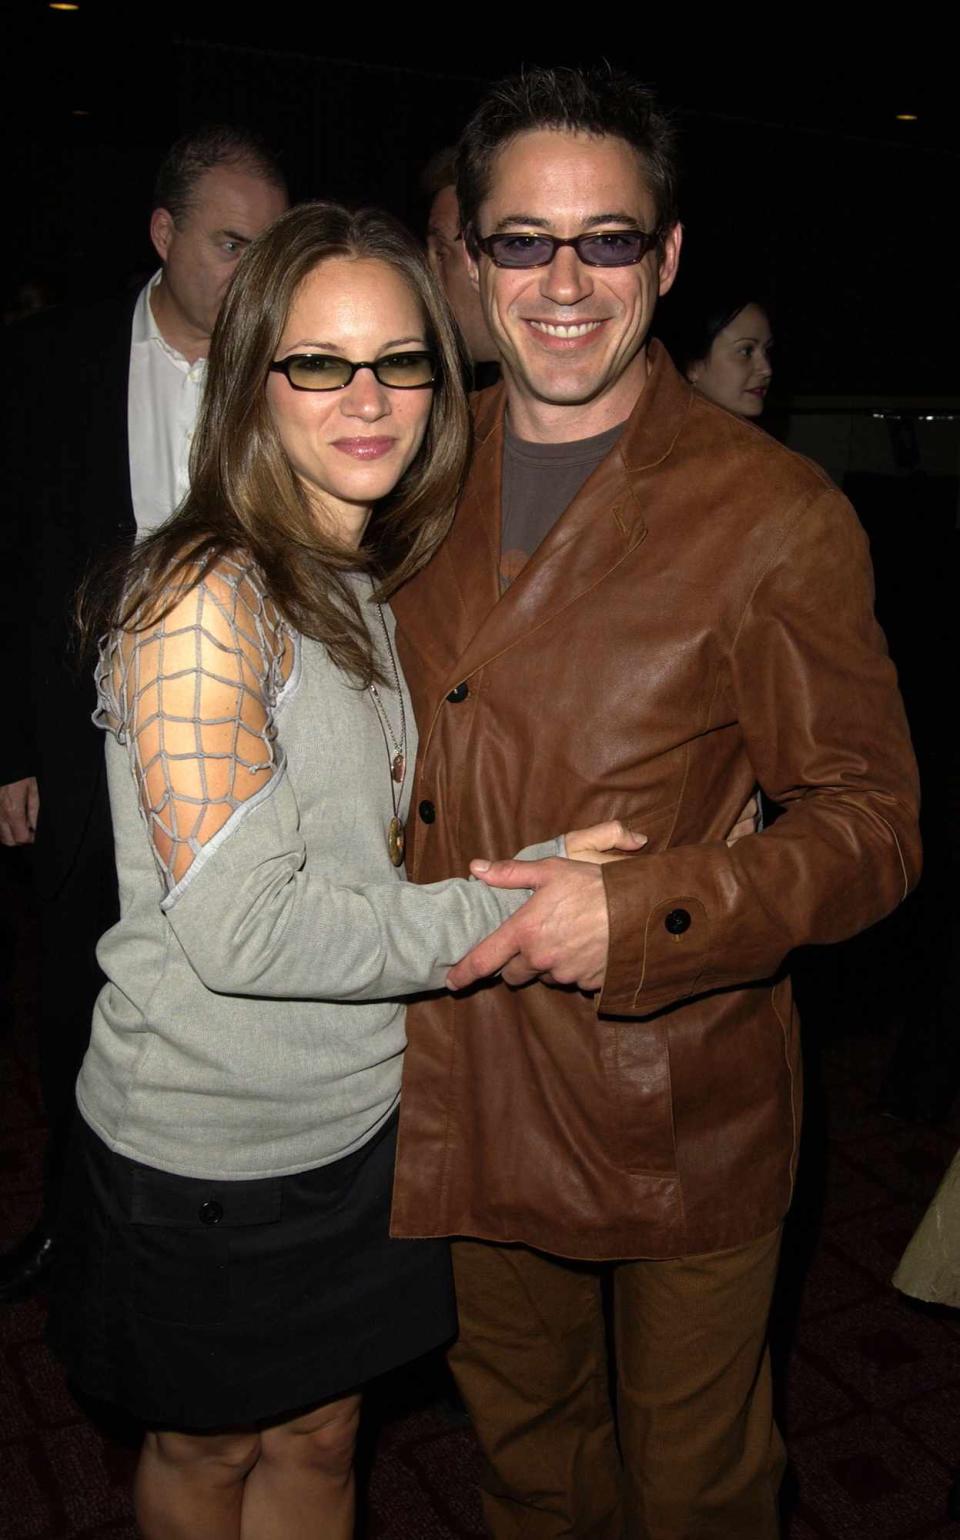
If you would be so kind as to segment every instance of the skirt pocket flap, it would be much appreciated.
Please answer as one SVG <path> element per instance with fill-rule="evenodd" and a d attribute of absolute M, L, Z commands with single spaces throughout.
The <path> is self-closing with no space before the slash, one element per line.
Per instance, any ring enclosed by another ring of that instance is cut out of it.
<path fill-rule="evenodd" d="M 130 1218 L 135 1224 L 183 1227 L 232 1227 L 276 1222 L 282 1217 L 282 1186 L 280 1178 L 228 1181 L 213 1181 L 176 1175 L 147 1167 L 140 1167 L 134 1171 L 130 1197 Z"/>

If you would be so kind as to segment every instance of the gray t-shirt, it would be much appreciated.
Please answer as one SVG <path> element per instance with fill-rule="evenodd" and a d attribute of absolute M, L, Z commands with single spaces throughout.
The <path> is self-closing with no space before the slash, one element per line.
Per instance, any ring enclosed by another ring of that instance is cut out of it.
<path fill-rule="evenodd" d="M 502 475 L 501 591 L 507 588 L 579 492 L 594 469 L 603 461 L 619 440 L 625 424 L 621 423 L 598 435 L 571 442 L 542 444 L 518 439 L 505 422 Z"/>

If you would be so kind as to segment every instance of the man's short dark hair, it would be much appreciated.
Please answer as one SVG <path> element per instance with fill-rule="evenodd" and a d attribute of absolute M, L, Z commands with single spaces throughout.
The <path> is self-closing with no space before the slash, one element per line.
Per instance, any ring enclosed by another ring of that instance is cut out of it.
<path fill-rule="evenodd" d="M 286 193 L 286 182 L 278 159 L 259 135 L 248 129 L 226 124 L 209 124 L 179 139 L 169 150 L 160 167 L 155 181 L 152 208 L 165 208 L 179 225 L 192 207 L 198 182 L 205 173 L 221 166 L 230 166 L 244 169 Z"/>
<path fill-rule="evenodd" d="M 677 156 L 675 135 L 671 122 L 649 89 L 623 72 L 606 66 L 589 70 L 535 67 L 495 85 L 470 119 L 460 141 L 457 158 L 457 189 L 463 227 L 468 240 L 475 233 L 479 208 L 489 192 L 495 158 L 510 140 L 523 132 L 550 129 L 622 138 L 640 155 L 655 202 L 658 228 L 664 231 L 677 222 Z"/>
<path fill-rule="evenodd" d="M 420 191 L 424 198 L 431 202 L 446 187 L 456 185 L 456 161 L 457 149 L 455 145 L 449 145 L 435 152 L 430 158 L 423 169 L 419 181 Z"/>

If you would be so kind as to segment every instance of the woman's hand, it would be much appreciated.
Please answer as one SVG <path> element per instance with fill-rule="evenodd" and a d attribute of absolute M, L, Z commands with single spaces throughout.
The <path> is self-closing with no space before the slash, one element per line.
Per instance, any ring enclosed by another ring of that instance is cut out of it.
<path fill-rule="evenodd" d="M 641 850 L 647 842 L 647 836 L 628 829 L 620 821 L 609 821 L 581 830 L 571 831 L 564 836 L 566 855 L 570 859 L 599 864 L 620 860 Z"/>
<path fill-rule="evenodd" d="M 623 859 L 639 851 L 647 844 L 647 836 L 628 829 L 619 821 L 614 820 L 566 833 L 564 840 L 567 858 L 600 864 Z M 758 831 L 759 815 L 759 803 L 756 794 L 751 796 L 739 814 L 726 842 L 730 847 L 741 839 Z"/>
<path fill-rule="evenodd" d="M 760 812 L 758 797 L 754 794 L 750 798 L 740 813 L 733 828 L 725 841 L 728 846 L 734 846 L 740 839 L 758 832 Z"/>

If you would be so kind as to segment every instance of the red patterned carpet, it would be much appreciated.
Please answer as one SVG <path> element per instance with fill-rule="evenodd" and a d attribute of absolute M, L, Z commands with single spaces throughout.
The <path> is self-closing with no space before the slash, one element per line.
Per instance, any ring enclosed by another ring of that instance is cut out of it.
<path fill-rule="evenodd" d="M 788 1239 L 775 1336 L 786 1430 L 792 1466 L 786 1501 L 785 1534 L 792 1540 L 922 1540 L 960 1535 L 960 1524 L 948 1522 L 946 1504 L 954 1468 L 960 1465 L 960 1317 L 912 1306 L 890 1289 L 889 1274 L 960 1139 L 957 1123 L 932 1129 L 883 1118 L 872 1107 L 890 1045 L 883 1035 L 861 1033 L 839 1039 L 823 1055 L 823 1092 L 812 1091 L 805 1180 Z M 128 1430 L 98 1426 L 75 1404 L 43 1342 L 43 1300 L 0 1308 L 0 1540 L 135 1540 L 128 1487 L 135 1445 Z M 367 1408 L 365 1533 L 369 1540 L 462 1540 L 483 1535 L 475 1489 L 477 1458 L 471 1433 L 438 1398 L 440 1369 L 428 1366 L 376 1388 Z M 0 1248 L 22 1233 L 35 1218 L 42 1131 L 29 1031 L 30 926 L 19 924 L 7 941 L 19 964 L 0 1044 Z M 22 907 L 24 889 L 7 885 L 2 897 Z"/>

